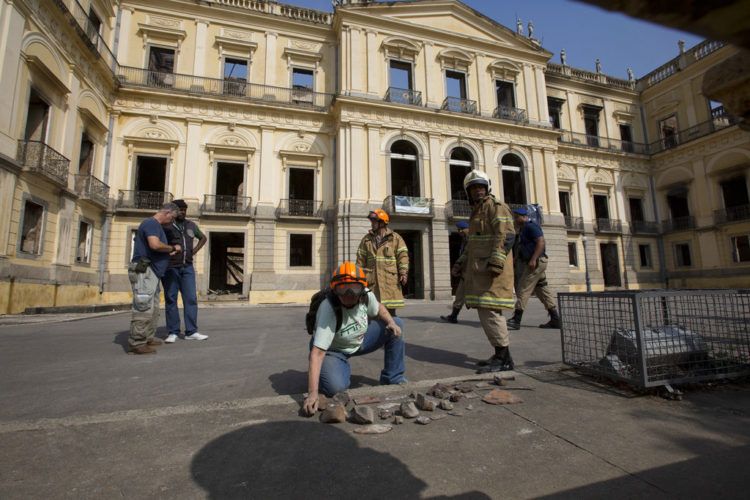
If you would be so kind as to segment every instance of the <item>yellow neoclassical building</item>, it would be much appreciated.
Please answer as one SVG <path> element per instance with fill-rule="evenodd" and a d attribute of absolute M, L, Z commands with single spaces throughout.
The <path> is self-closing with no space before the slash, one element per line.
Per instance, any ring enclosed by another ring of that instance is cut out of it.
<path fill-rule="evenodd" d="M 470 214 L 461 180 L 472 167 L 488 172 L 495 195 L 509 204 L 540 204 L 551 263 L 547 278 L 556 290 L 599 290 L 621 288 L 750 286 L 750 138 L 720 106 L 700 94 L 704 72 L 737 53 L 736 48 L 713 41 L 682 49 L 676 57 L 642 78 L 625 80 L 551 61 L 552 54 L 521 29 L 504 27 L 456 0 L 420 0 L 388 3 L 340 1 L 331 14 L 262 0 L 17 0 L 0 5 L 0 156 L 0 315 L 37 307 L 128 302 L 130 290 L 126 272 L 135 228 L 164 202 L 182 197 L 210 242 L 196 260 L 199 298 L 260 303 L 306 302 L 338 260 L 352 259 L 368 226 L 368 210 L 383 207 L 409 247 L 411 263 L 406 295 L 413 298 L 446 299 L 451 295 L 450 265 L 460 245 L 453 228 Z"/>

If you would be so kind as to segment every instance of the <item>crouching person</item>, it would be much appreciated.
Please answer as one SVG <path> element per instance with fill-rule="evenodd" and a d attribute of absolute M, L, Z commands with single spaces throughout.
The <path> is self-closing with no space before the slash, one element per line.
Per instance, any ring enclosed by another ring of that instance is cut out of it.
<path fill-rule="evenodd" d="M 317 410 L 319 393 L 330 396 L 349 388 L 351 372 L 348 358 L 371 353 L 383 347 L 385 351 L 383 369 L 380 375 L 380 384 L 398 384 L 406 382 L 404 356 L 405 346 L 402 336 L 402 323 L 400 318 L 393 318 L 367 287 L 364 271 L 351 262 L 343 262 L 333 273 L 330 284 L 331 291 L 319 306 L 309 355 L 308 394 L 303 406 L 305 412 L 310 416 Z"/>

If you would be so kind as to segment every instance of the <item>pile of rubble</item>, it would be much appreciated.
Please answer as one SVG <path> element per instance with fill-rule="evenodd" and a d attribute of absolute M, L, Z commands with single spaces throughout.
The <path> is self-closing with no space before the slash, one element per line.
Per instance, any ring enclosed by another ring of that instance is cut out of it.
<path fill-rule="evenodd" d="M 474 407 L 470 400 L 481 398 L 484 403 L 496 405 L 521 403 L 522 399 L 506 389 L 525 390 L 531 389 L 519 387 L 500 389 L 496 386 L 505 386 L 516 377 L 507 377 L 495 376 L 493 381 L 467 381 L 453 385 L 435 384 L 425 393 L 413 392 L 407 396 L 390 397 L 384 402 L 379 397 L 367 396 L 351 398 L 347 392 L 338 393 L 329 399 L 322 395 L 319 398 L 320 421 L 324 423 L 338 423 L 349 422 L 358 426 L 353 432 L 363 434 L 381 434 L 392 430 L 393 425 L 400 425 L 410 420 L 422 426 L 449 416 L 462 417 L 465 411 L 473 411 Z"/>

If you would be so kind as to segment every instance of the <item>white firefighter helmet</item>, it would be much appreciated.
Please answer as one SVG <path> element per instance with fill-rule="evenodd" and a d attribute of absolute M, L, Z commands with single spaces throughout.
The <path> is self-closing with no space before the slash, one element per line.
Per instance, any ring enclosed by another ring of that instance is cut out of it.
<path fill-rule="evenodd" d="M 469 187 L 476 184 L 483 184 L 487 189 L 488 194 L 491 188 L 491 183 L 489 178 L 487 174 L 479 170 L 475 169 L 468 173 L 465 177 L 463 182 L 465 191 L 468 193 Z"/>

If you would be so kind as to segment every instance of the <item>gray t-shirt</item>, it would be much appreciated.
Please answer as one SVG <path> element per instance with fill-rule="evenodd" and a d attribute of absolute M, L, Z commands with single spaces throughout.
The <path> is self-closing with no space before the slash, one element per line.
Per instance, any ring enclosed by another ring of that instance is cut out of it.
<path fill-rule="evenodd" d="M 379 309 L 379 304 L 374 294 L 368 290 L 368 305 L 360 303 L 350 309 L 342 307 L 342 321 L 340 330 L 335 333 L 336 323 L 336 315 L 330 301 L 326 300 L 320 304 L 316 317 L 316 327 L 313 339 L 313 345 L 319 349 L 335 351 L 347 354 L 352 354 L 358 350 L 362 343 L 368 327 L 368 319 L 377 317 Z"/>

